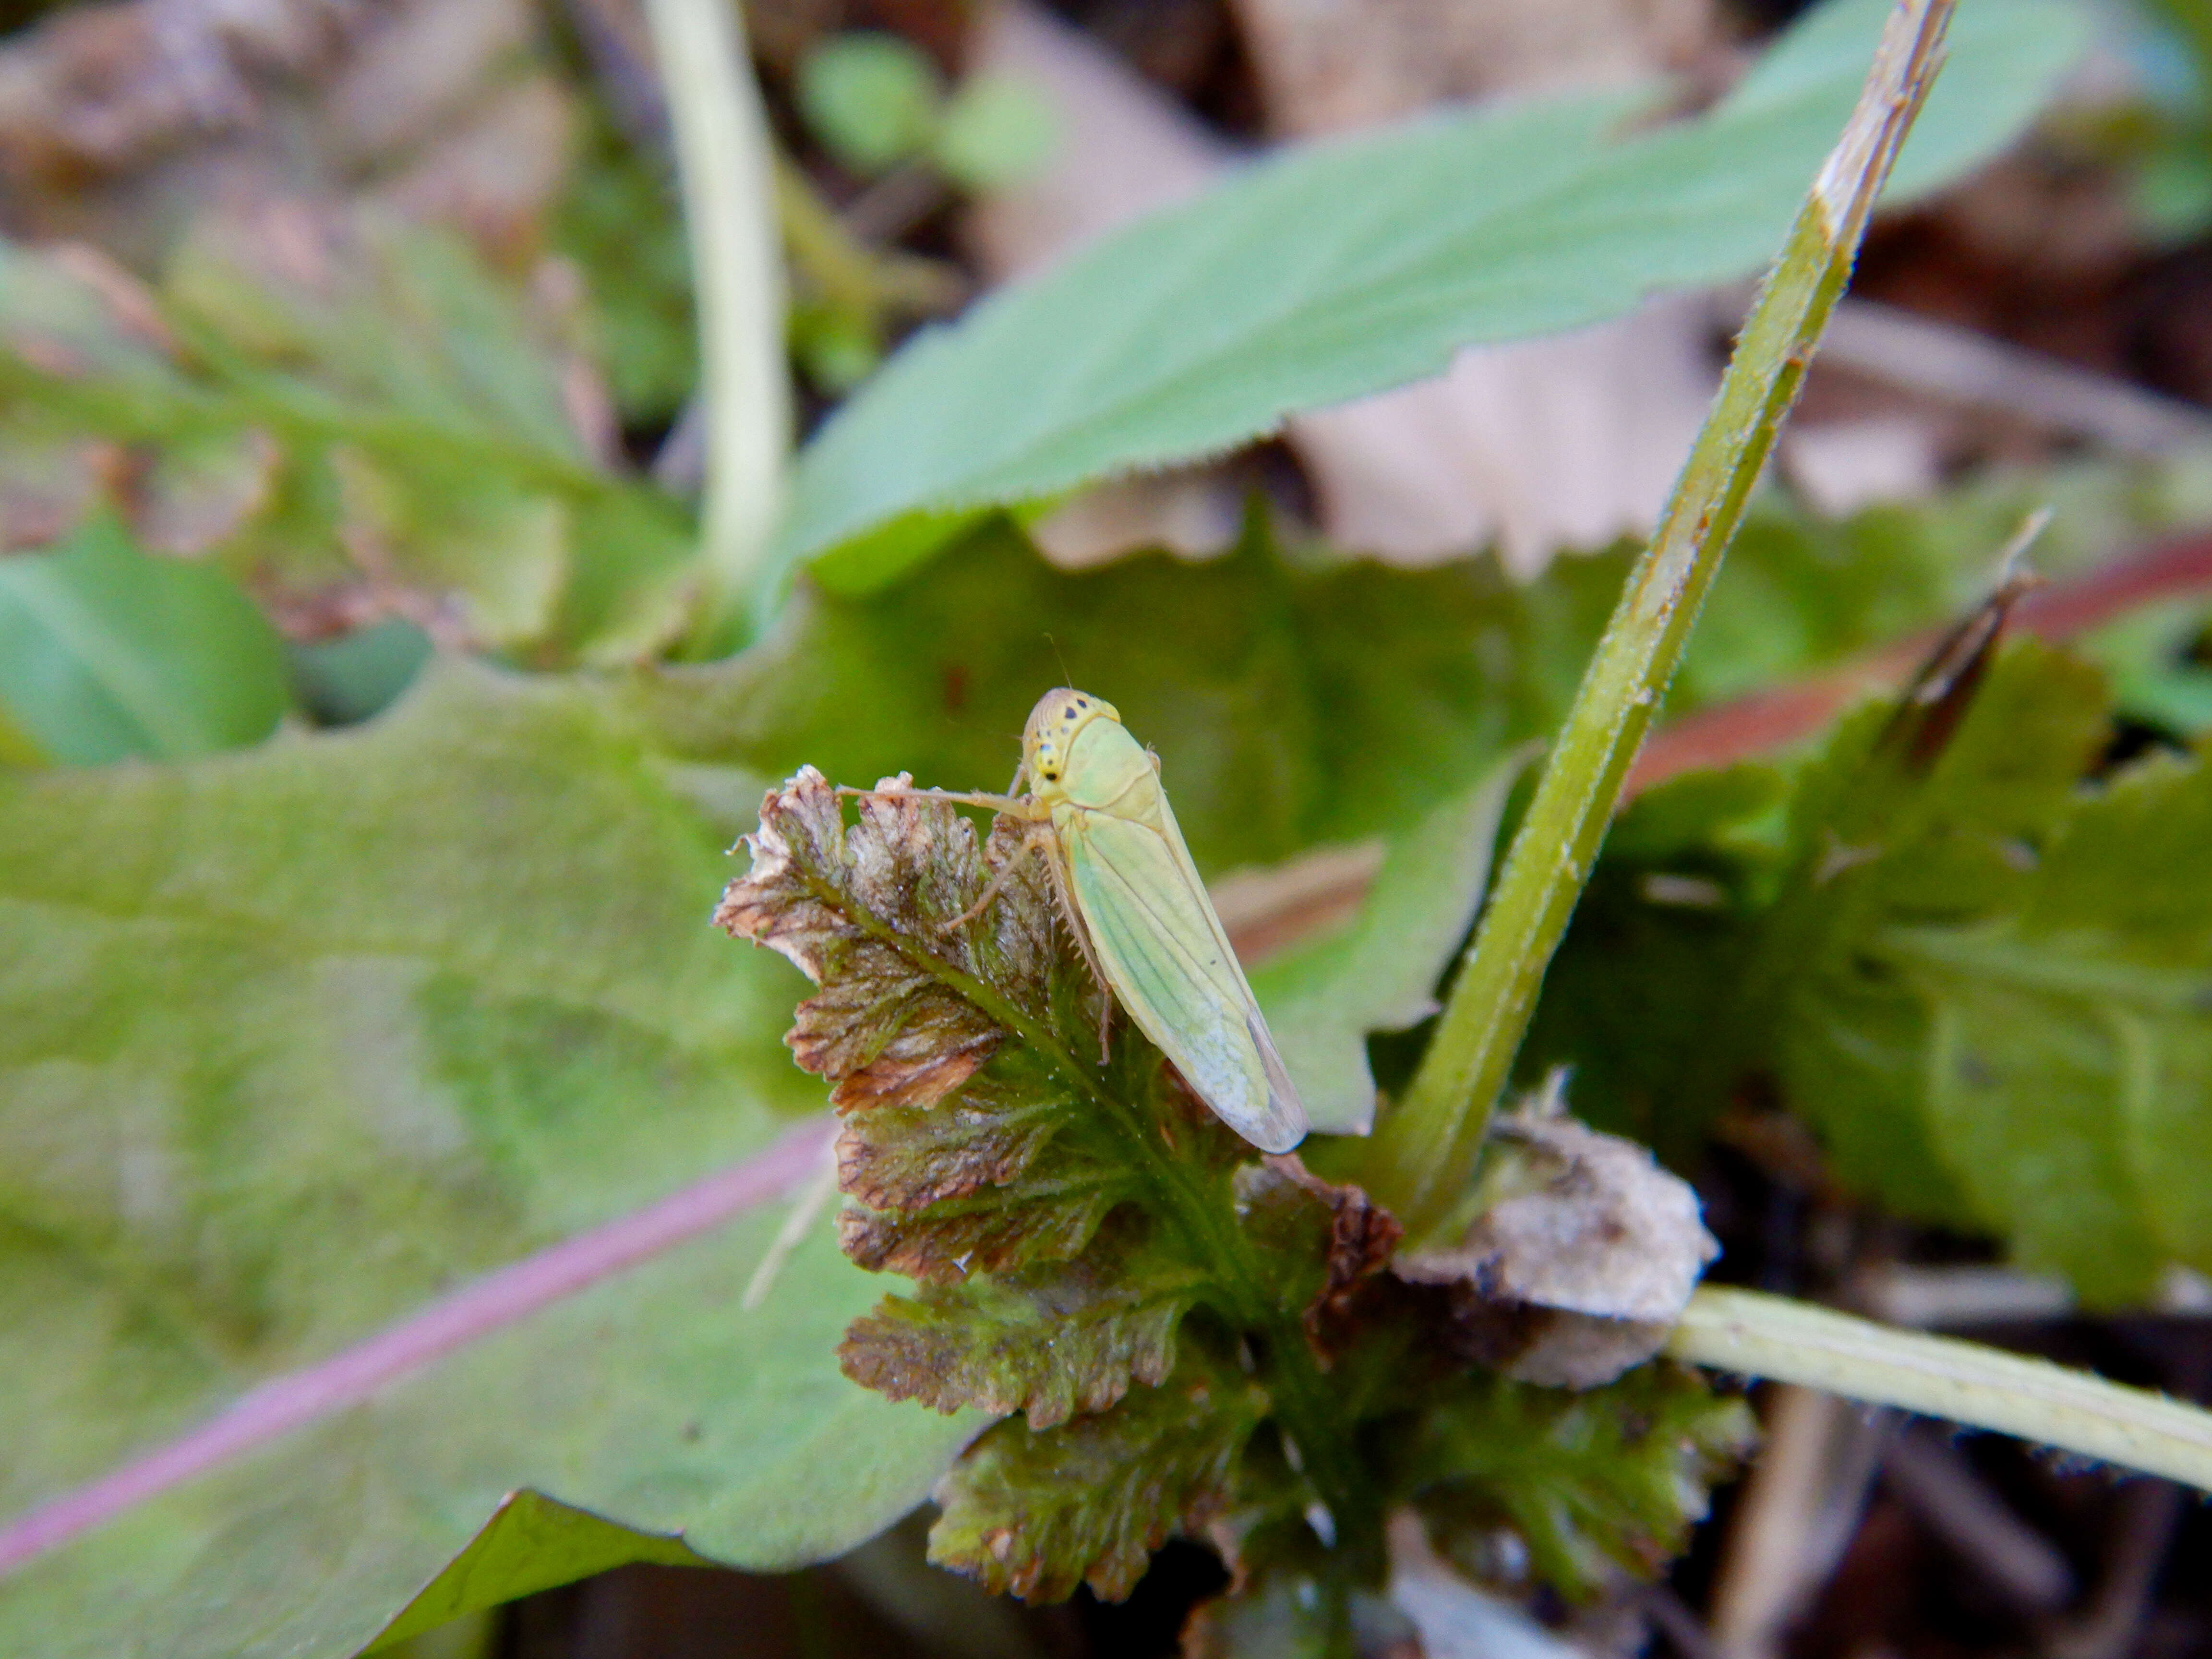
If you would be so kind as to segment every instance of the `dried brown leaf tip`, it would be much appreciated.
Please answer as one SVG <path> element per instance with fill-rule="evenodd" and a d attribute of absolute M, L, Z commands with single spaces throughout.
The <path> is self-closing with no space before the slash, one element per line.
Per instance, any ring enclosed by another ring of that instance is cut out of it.
<path fill-rule="evenodd" d="M 787 1041 L 800 1065 L 832 1082 L 831 1101 L 842 1110 L 878 1105 L 927 1105 L 961 1086 L 989 1059 L 1006 1035 L 1005 1026 L 975 998 L 975 988 L 996 994 L 1030 1017 L 1046 1016 L 1054 952 L 1049 896 L 1018 872 L 985 916 L 971 925 L 946 928 L 982 891 L 990 872 L 970 825 L 948 805 L 917 794 L 889 793 L 859 797 L 856 823 L 847 824 L 843 800 L 817 770 L 809 766 L 763 802 L 760 830 L 746 839 L 753 867 L 727 888 L 714 918 L 726 931 L 782 953 L 822 988 L 801 1006 Z M 878 786 L 888 792 L 911 788 L 904 775 Z"/>
<path fill-rule="evenodd" d="M 1273 1155 L 1237 1171 L 1233 1188 L 1240 1221 L 1278 1266 L 1286 1300 L 1300 1306 L 1308 1339 L 1325 1361 L 1353 1338 L 1360 1291 L 1388 1267 L 1404 1231 L 1399 1223 L 1356 1185 L 1336 1185 L 1310 1173 L 1296 1154 Z"/>
<path fill-rule="evenodd" d="M 958 921 L 1018 851 L 1018 829 L 1002 825 L 980 848 L 970 824 L 947 805 L 913 792 L 906 776 L 888 780 L 851 805 L 811 767 L 766 798 L 747 875 L 730 884 L 715 918 L 727 931 L 783 953 L 820 988 L 800 1008 L 787 1040 L 800 1065 L 830 1079 L 832 1101 L 847 1119 L 837 1146 L 840 1188 L 860 1204 L 839 1217 L 842 1247 L 857 1264 L 938 1285 L 1079 1255 L 1132 1186 L 1126 1163 L 1083 1133 L 1087 1109 L 1072 1085 L 1065 1032 L 1092 1029 L 1095 992 L 1071 946 L 1056 933 L 1048 878 L 1033 860 L 1015 865 L 994 902 L 972 921 Z"/>

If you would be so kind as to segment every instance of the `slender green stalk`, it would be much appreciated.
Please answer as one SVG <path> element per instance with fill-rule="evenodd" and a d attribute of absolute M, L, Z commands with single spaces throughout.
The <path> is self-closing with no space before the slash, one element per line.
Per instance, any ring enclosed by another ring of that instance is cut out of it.
<path fill-rule="evenodd" d="M 2160 1395 L 2113 1383 L 2084 1372 L 1959 1340 L 1901 1330 L 1787 1298 L 1745 1291 L 1708 1287 L 1697 1291 L 1669 1339 L 1668 1352 L 1678 1358 L 1712 1368 L 1804 1385 L 1861 1401 L 1890 1406 L 1984 1428 L 2184 1482 L 2212 1492 L 2212 1413 Z"/>
<path fill-rule="evenodd" d="M 693 644 L 708 647 L 724 629 L 732 608 L 751 589 L 781 510 L 783 475 L 792 438 L 791 397 L 785 357 L 784 295 L 774 171 L 767 128 L 735 0 L 647 0 L 647 11 L 678 156 L 698 317 L 705 463 L 702 511 L 702 548 L 711 585 Z"/>
<path fill-rule="evenodd" d="M 923 315 L 951 310 L 963 298 L 963 287 L 956 271 L 934 261 L 864 244 L 847 229 L 802 169 L 781 155 L 777 161 L 777 199 L 781 232 L 796 276 L 826 301 L 854 314 L 879 322 L 887 312 Z"/>
<path fill-rule="evenodd" d="M 1703 600 L 1854 261 L 1875 199 L 1937 68 L 1953 0 L 1900 0 L 1886 28 L 1869 82 L 1837 147 L 1819 173 L 1743 331 L 1718 395 L 1648 547 L 1632 574 L 1558 738 L 1430 1050 L 1404 1097 L 1382 1123 L 1364 1164 L 1368 1190 L 1400 1216 L 1417 1246 L 1447 1231 L 1478 1161 L 1492 1108 L 1505 1085 L 1544 975 L 1593 864 L 1628 770 L 1684 649 Z"/>

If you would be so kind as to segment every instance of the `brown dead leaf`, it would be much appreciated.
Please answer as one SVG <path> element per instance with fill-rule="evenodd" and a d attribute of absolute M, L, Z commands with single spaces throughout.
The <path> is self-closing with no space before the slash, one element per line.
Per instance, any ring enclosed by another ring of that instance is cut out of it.
<path fill-rule="evenodd" d="M 1427 1251 L 1400 1260 L 1394 1269 L 1401 1279 L 1450 1288 L 1464 1338 L 1478 1358 L 1526 1382 L 1574 1388 L 1595 1387 L 1655 1354 L 1719 1247 L 1701 1223 L 1698 1197 L 1687 1183 L 1659 1167 L 1646 1147 L 1559 1117 L 1523 1113 L 1500 1119 L 1484 1181 L 1490 1200 L 1456 1248 Z"/>

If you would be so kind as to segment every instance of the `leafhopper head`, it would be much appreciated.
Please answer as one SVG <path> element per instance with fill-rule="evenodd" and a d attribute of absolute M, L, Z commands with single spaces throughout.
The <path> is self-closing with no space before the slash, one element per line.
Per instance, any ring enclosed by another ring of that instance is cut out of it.
<path fill-rule="evenodd" d="M 1071 688 L 1059 688 L 1047 693 L 1034 707 L 1024 728 L 1023 744 L 1024 769 L 1039 802 L 1048 806 L 1066 799 L 1068 764 L 1079 734 L 1094 720 L 1103 719 L 1121 726 L 1119 711 L 1102 699 Z"/>

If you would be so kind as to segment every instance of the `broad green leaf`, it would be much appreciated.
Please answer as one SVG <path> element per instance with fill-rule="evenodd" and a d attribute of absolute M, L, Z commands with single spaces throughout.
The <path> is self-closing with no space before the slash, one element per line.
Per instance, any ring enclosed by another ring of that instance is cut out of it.
<path fill-rule="evenodd" d="M 1741 276 L 1771 256 L 1861 84 L 1887 3 L 1843 0 L 1783 42 L 1770 64 L 1709 117 L 1613 143 L 1609 137 L 1635 104 L 1618 95 L 1535 100 L 1302 149 L 1252 167 L 1194 202 L 1157 215 L 912 343 L 841 412 L 805 454 L 763 601 L 765 613 L 799 565 L 831 592 L 870 592 L 933 552 L 984 509 L 1042 500 L 1098 477 L 1217 453 L 1272 429 L 1285 416 L 1440 372 L 1456 347 L 1565 329 L 1626 312 L 1655 290 Z M 1924 188 L 1992 154 L 2030 118 L 2086 39 L 2082 14 L 2053 0 L 1968 0 L 1951 32 L 1950 58 L 1899 171 L 1906 188 Z"/>
<path fill-rule="evenodd" d="M 1418 572 L 1283 550 L 1257 520 L 1231 555 L 1197 564 L 1154 554 L 1076 574 L 1054 570 L 1002 519 L 960 538 L 939 559 L 876 595 L 805 594 L 759 647 L 720 664 L 646 671 L 634 684 L 646 719 L 706 788 L 712 768 L 737 763 L 748 776 L 718 819 L 732 837 L 750 828 L 761 782 L 812 763 L 842 781 L 909 772 L 925 787 L 1000 789 L 1014 769 L 1023 720 L 1042 689 L 1074 683 L 1114 700 L 1133 732 L 1161 752 L 1164 781 L 1203 872 L 1273 865 L 1317 845 L 1394 838 L 1474 783 L 1511 746 L 1549 733 L 1563 713 L 1629 564 L 1626 549 L 1557 562 L 1540 584 L 1513 584 L 1486 556 Z M 2028 509 L 2051 494 L 2058 514 L 2038 548 L 2045 568 L 2060 572 L 2201 513 L 2203 501 L 2162 470 L 2102 466 L 2057 479 L 2013 477 L 1913 507 L 1879 507 L 1837 523 L 1809 520 L 1772 495 L 1754 509 L 1716 586 L 1668 707 L 1674 714 L 1834 661 L 1952 617 L 1986 586 L 1991 559 Z"/>
<path fill-rule="evenodd" d="M 706 926 L 712 896 L 729 872 L 718 834 L 672 789 L 639 727 L 593 686 L 447 665 L 373 724 L 202 762 L 0 779 L 0 1208 L 8 1242 L 0 1256 L 0 1511 L 13 1514 L 191 1426 L 264 1378 L 329 1356 L 477 1273 L 634 1209 L 757 1150 L 821 1098 L 778 1043 L 799 976 Z M 50 1654 L 342 1654 L 356 1650 L 436 1577 L 519 1487 L 754 1567 L 788 1566 L 846 1549 L 916 1503 L 975 1423 L 888 1405 L 837 1375 L 835 1342 L 878 1288 L 841 1258 L 827 1223 L 810 1231 L 757 1313 L 739 1304 L 781 1215 L 772 1207 L 501 1330 L 352 1409 L 137 1510 L 0 1585 L 0 1650 Z M 543 1583 L 546 1566 L 474 1575 L 456 1610 Z"/>
<path fill-rule="evenodd" d="M 1365 1046 L 1370 1033 L 1410 1028 L 1435 1010 L 1434 990 L 1469 928 L 1486 884 L 1499 819 L 1521 764 L 1516 756 L 1497 768 L 1474 788 L 1432 811 L 1394 842 L 1356 916 L 1335 933 L 1308 940 L 1253 969 L 1249 977 L 1317 1133 L 1364 1135 L 1372 1124 L 1376 1090 Z"/>
<path fill-rule="evenodd" d="M 144 552 L 117 521 L 105 516 L 88 520 L 62 544 L 47 552 L 0 556 L 0 714 L 55 762 L 92 766 L 131 757 L 180 758 L 256 743 L 273 731 L 290 701 L 282 641 L 252 605 L 218 570 Z"/>
<path fill-rule="evenodd" d="M 633 1562 L 649 1561 L 669 1565 L 710 1566 L 714 1564 L 673 1537 L 659 1540 L 589 1514 L 524 1489 L 506 1498 L 483 1528 L 380 1635 L 368 1651 L 376 1652 L 482 1608 L 483 1586 L 496 1585 L 509 1596 L 568 1583 Z"/>
<path fill-rule="evenodd" d="M 1076 683 L 1114 701 L 1132 732 L 1162 753 L 1164 784 L 1202 870 L 1275 863 L 1314 845 L 1395 832 L 1472 784 L 1506 746 L 1541 729 L 1573 687 L 1574 663 L 1595 637 L 1623 562 L 1579 561 L 1560 584 L 1518 590 L 1486 559 L 1419 573 L 1352 563 L 1310 572 L 1295 569 L 1258 527 L 1233 555 L 1196 565 L 1158 555 L 1076 575 L 1054 570 L 1003 522 L 969 536 L 947 557 L 885 593 L 857 599 L 810 597 L 763 645 L 724 665 L 646 672 L 635 692 L 672 754 L 698 764 L 738 763 L 754 776 L 783 776 L 810 763 L 842 782 L 910 772 L 918 784 L 959 789 L 1003 788 L 1018 758 L 1021 723 L 1043 689 Z M 747 827 L 755 795 L 728 822 L 733 835 Z"/>

